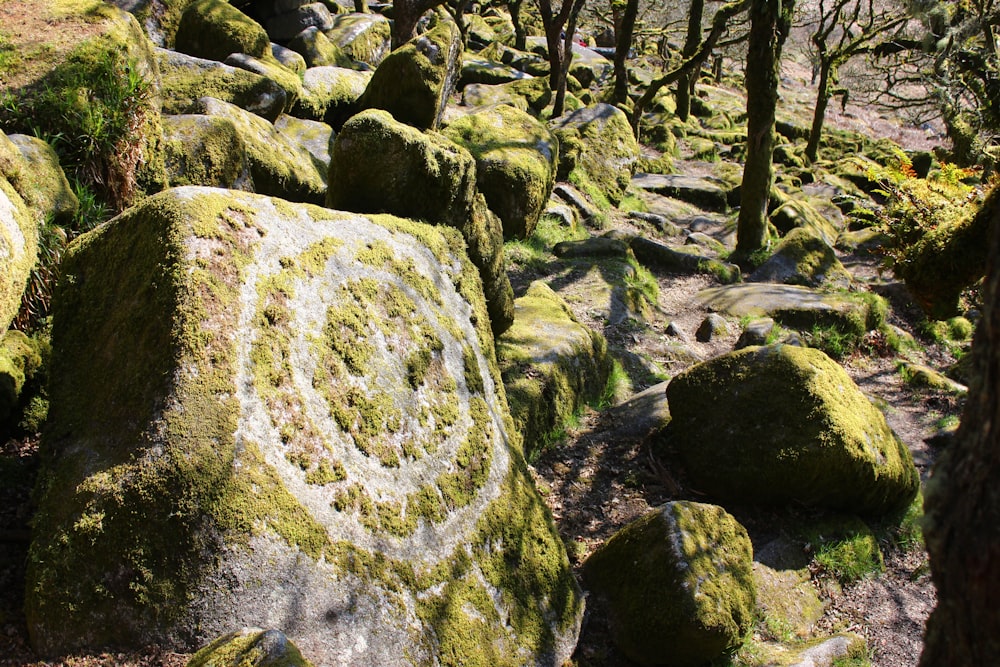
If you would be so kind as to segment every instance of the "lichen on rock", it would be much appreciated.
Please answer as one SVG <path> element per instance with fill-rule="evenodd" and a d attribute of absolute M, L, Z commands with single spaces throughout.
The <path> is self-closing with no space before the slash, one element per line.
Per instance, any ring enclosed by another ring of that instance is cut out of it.
<path fill-rule="evenodd" d="M 380 63 L 359 102 L 360 109 L 382 109 L 390 112 L 396 120 L 423 129 L 438 129 L 442 114 L 457 83 L 461 60 L 462 44 L 460 32 L 454 22 L 446 21 L 395 50 Z"/>
<path fill-rule="evenodd" d="M 753 551 L 746 529 L 719 506 L 678 500 L 658 507 L 620 530 L 590 556 L 583 569 L 588 588 L 608 601 L 612 636 L 623 654 L 640 664 L 688 667 L 705 664 L 740 644 L 753 624 L 756 593 L 753 576 Z"/>
<path fill-rule="evenodd" d="M 555 178 L 555 169 L 558 158 L 558 142 L 543 124 L 524 112 L 506 104 L 463 116 L 453 122 L 441 132 L 470 151 L 476 160 L 476 180 L 479 191 L 483 193 L 490 208 L 502 220 L 505 240 L 526 238 L 530 236 L 551 193 Z"/>
<path fill-rule="evenodd" d="M 497 340 L 497 351 L 515 425 L 522 434 L 526 453 L 529 457 L 543 447 L 547 434 L 564 426 L 586 401 L 598 398 L 607 380 L 611 362 L 603 335 L 580 324 L 562 299 L 543 282 L 537 281 L 530 285 L 526 294 L 515 301 L 515 324 Z"/>
<path fill-rule="evenodd" d="M 458 232 L 386 216 L 348 214 L 247 193 L 190 187 L 163 192 L 75 242 L 68 254 L 55 317 L 53 399 L 28 583 L 28 622 L 35 647 L 47 653 L 113 644 L 134 647 L 160 641 L 192 648 L 243 624 L 281 628 L 316 664 L 562 664 L 575 646 L 583 604 L 555 527 L 529 476 L 510 420 L 478 277 Z M 473 636 L 479 649 L 459 653 Z"/>
<path fill-rule="evenodd" d="M 717 498 L 752 504 L 777 504 L 789 502 L 878 516 L 906 507 L 918 491 L 919 477 L 908 449 L 891 430 L 882 414 L 866 399 L 843 368 L 819 350 L 778 344 L 764 347 L 749 347 L 694 366 L 673 379 L 666 389 L 672 417 L 661 443 L 679 455 L 695 487 Z"/>

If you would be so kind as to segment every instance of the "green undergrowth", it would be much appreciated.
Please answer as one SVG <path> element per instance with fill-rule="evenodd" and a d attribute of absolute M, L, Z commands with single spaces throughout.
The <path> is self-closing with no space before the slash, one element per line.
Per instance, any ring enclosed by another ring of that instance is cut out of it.
<path fill-rule="evenodd" d="M 0 123 L 6 131 L 19 131 L 39 137 L 51 144 L 59 155 L 61 164 L 69 174 L 96 191 L 115 209 L 120 210 L 133 201 L 138 191 L 137 175 L 143 159 L 143 144 L 150 127 L 150 119 L 155 113 L 153 84 L 145 78 L 137 62 L 116 51 L 102 51 L 93 56 L 73 58 L 58 67 L 37 87 L 17 96 L 9 92 L 0 97 Z"/>
<path fill-rule="evenodd" d="M 508 268 L 542 271 L 550 262 L 555 261 L 552 251 L 553 246 L 562 241 L 574 241 L 583 240 L 589 237 L 589 232 L 580 225 L 569 226 L 565 225 L 556 217 L 543 214 L 530 237 L 523 240 L 508 241 L 504 245 L 504 253 Z"/>

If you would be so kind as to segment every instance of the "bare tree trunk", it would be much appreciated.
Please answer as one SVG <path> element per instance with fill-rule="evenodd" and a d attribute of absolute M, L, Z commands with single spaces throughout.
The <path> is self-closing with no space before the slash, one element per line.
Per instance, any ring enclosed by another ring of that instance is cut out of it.
<path fill-rule="evenodd" d="M 781 48 L 789 30 L 793 3 L 780 0 L 752 0 L 750 11 L 751 22 L 745 80 L 747 92 L 747 149 L 741 191 L 741 201 L 737 229 L 737 245 L 732 259 L 744 269 L 753 262 L 755 253 L 767 247 L 767 207 L 773 179 L 772 154 L 775 142 L 775 114 L 778 92 Z"/>
<path fill-rule="evenodd" d="M 832 64 L 822 58 L 819 67 L 819 84 L 811 128 L 804 156 L 812 163 L 817 159 L 822 130 L 825 119 L 825 114 L 831 94 L 832 88 L 831 82 Z"/>
<path fill-rule="evenodd" d="M 701 39 L 702 23 L 704 8 L 704 0 L 691 0 L 685 44 L 682 51 L 683 58 L 688 59 L 697 52 Z M 701 65 L 700 63 L 678 79 L 675 97 L 677 110 L 676 114 L 679 119 L 686 122 L 690 114 L 690 101 L 694 83 L 697 79 Z"/>
<path fill-rule="evenodd" d="M 520 14 L 523 0 L 511 0 L 508 4 L 508 8 L 510 12 L 515 34 L 515 41 L 514 48 L 522 51 L 526 50 L 526 33 Z"/>
<path fill-rule="evenodd" d="M 628 0 L 626 7 L 620 21 L 615 27 L 616 47 L 614 61 L 614 72 L 615 80 L 612 98 L 613 102 L 619 104 L 624 103 L 628 96 L 628 75 L 626 63 L 631 46 L 635 23 L 638 12 L 639 0 Z"/>
<path fill-rule="evenodd" d="M 415 36 L 417 24 L 425 12 L 444 3 L 445 0 L 393 0 L 393 20 L 391 32 L 391 50 L 397 49 Z"/>
<path fill-rule="evenodd" d="M 989 265 L 984 286 L 984 311 L 973 344 L 973 379 L 957 436 L 941 457 L 927 486 L 925 537 L 938 598 L 937 605 L 927 623 L 924 649 L 919 663 L 921 667 L 975 667 L 1000 664 L 1000 545 L 1000 375 L 1000 190 L 994 189 L 988 197 L 980 214 L 989 216 L 992 233 Z"/>
<path fill-rule="evenodd" d="M 641 97 L 636 101 L 631 120 L 632 127 L 638 138 L 639 135 L 639 123 L 644 111 L 663 87 L 671 85 L 687 72 L 701 64 L 715 46 L 730 19 L 742 12 L 750 5 L 750 0 L 733 0 L 719 9 L 713 17 L 711 30 L 694 55 L 684 61 L 674 69 L 651 82 Z"/>

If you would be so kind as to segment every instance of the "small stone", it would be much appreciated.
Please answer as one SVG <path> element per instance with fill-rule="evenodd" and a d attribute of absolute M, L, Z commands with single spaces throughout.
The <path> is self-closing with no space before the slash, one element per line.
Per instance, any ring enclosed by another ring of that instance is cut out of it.
<path fill-rule="evenodd" d="M 711 313 L 704 319 L 696 332 L 696 340 L 700 342 L 709 342 L 721 335 L 728 333 L 728 326 L 725 320 L 722 316 L 715 313 Z"/>

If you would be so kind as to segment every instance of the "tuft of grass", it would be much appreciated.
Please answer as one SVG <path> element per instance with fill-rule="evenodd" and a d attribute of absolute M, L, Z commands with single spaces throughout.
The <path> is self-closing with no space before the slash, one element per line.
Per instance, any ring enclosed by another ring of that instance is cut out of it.
<path fill-rule="evenodd" d="M 7 95 L 0 99 L 0 118 L 7 131 L 23 131 L 42 138 L 55 148 L 66 171 L 98 192 L 111 207 L 119 211 L 131 203 L 137 194 L 137 169 L 141 166 L 145 127 L 154 111 L 152 83 L 146 80 L 137 64 L 120 53 L 109 51 L 97 57 L 95 61 L 71 62 L 55 70 L 44 84 L 29 94 L 19 97 Z"/>
<path fill-rule="evenodd" d="M 866 523 L 855 517 L 846 517 L 842 519 L 824 522 L 807 530 L 805 537 L 813 549 L 813 561 L 818 572 L 822 575 L 834 578 L 842 585 L 850 584 L 886 570 L 878 540 Z"/>
<path fill-rule="evenodd" d="M 589 232 L 581 226 L 577 225 L 571 226 L 563 225 L 557 217 L 542 215 L 532 235 L 526 239 L 510 241 L 504 244 L 505 259 L 509 268 L 516 268 L 540 270 L 553 260 L 552 247 L 556 244 L 563 241 L 583 240 L 589 237 Z"/>
<path fill-rule="evenodd" d="M 620 362 L 616 359 L 614 359 L 604 388 L 597 402 L 596 409 L 604 409 L 616 405 L 627 397 L 632 394 L 633 385 L 631 379 Z"/>

